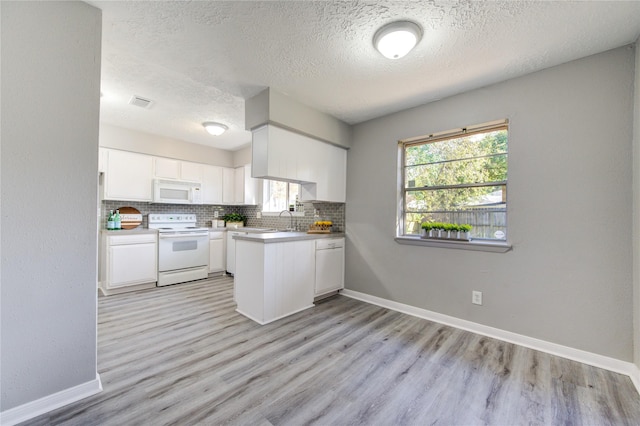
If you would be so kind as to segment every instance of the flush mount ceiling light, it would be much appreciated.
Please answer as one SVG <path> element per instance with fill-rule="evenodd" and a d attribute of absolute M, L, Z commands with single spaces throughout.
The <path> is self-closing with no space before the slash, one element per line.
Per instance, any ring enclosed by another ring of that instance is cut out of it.
<path fill-rule="evenodd" d="M 384 56 L 390 59 L 398 59 L 403 57 L 413 49 L 416 44 L 420 41 L 422 34 L 421 28 L 415 23 L 408 21 L 397 21 L 386 25 L 380 28 L 375 34 L 373 40 L 374 47 Z"/>
<path fill-rule="evenodd" d="M 202 124 L 206 131 L 212 135 L 217 136 L 218 136 L 224 133 L 229 128 L 225 125 L 220 123 L 214 122 L 205 122 Z"/>

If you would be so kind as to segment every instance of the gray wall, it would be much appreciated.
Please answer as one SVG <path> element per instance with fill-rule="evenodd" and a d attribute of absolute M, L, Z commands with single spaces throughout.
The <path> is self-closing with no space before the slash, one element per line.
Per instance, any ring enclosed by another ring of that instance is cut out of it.
<path fill-rule="evenodd" d="M 357 125 L 348 159 L 346 288 L 497 328 L 627 361 L 633 359 L 632 328 L 632 160 L 634 50 L 624 47 Z M 508 220 L 512 251 L 503 254 L 400 245 L 394 242 L 396 216 L 397 140 L 489 121 L 510 118 Z M 471 290 L 483 291 L 484 306 L 471 305 Z"/>
<path fill-rule="evenodd" d="M 245 100 L 245 129 L 250 130 L 265 124 L 273 124 L 349 149 L 352 133 L 351 126 L 344 122 L 323 112 L 314 109 L 294 99 L 271 88 L 268 88 L 253 97 Z"/>
<path fill-rule="evenodd" d="M 101 11 L 81 2 L 1 2 L 1 14 L 2 65 L 1 74 L 1 133 L 2 145 L 1 168 L 2 229 L 1 290 L 1 353 L 2 379 L 0 392 L 1 410 L 6 410 L 96 379 L 96 369 L 97 169 L 100 74 Z"/>

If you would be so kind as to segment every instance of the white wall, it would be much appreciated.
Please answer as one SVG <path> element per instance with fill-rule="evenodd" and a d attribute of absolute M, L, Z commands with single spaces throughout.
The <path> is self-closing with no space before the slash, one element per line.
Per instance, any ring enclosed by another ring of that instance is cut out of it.
<path fill-rule="evenodd" d="M 634 51 L 627 46 L 357 125 L 348 159 L 346 285 L 350 289 L 539 339 L 627 361 L 633 359 L 632 328 L 632 247 L 630 228 L 632 220 L 632 128 Z M 394 242 L 396 219 L 397 140 L 504 118 L 510 119 L 509 156 L 508 233 L 514 250 L 504 254 L 401 245 Z M 483 291 L 483 306 L 471 304 L 471 290 Z"/>
<path fill-rule="evenodd" d="M 107 124 L 101 122 L 99 141 L 101 147 L 111 148 L 176 159 L 227 167 L 233 167 L 233 152 L 202 145 L 169 138 Z"/>
<path fill-rule="evenodd" d="M 233 166 L 236 167 L 243 166 L 252 162 L 251 146 L 244 148 L 233 152 Z"/>
<path fill-rule="evenodd" d="M 101 11 L 82 2 L 3 2 L 1 18 L 2 63 L 1 134 L 2 144 L 1 173 L 2 225 L 0 362 L 2 375 L 0 390 L 0 411 L 4 411 L 70 388 L 96 380 L 96 367 L 97 171 L 100 74 Z"/>

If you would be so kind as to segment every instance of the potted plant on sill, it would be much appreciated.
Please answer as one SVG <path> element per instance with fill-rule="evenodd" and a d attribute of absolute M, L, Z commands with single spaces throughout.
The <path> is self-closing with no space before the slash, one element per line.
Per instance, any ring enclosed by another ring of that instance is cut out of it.
<path fill-rule="evenodd" d="M 472 226 L 468 224 L 461 224 L 457 226 L 459 227 L 458 239 L 469 241 L 470 239 L 470 232 L 472 228 Z"/>
<path fill-rule="evenodd" d="M 423 222 L 421 225 L 421 238 L 432 238 L 435 236 L 434 223 L 432 222 Z"/>
<path fill-rule="evenodd" d="M 225 221 L 225 226 L 229 228 L 234 228 L 243 227 L 245 224 L 247 219 L 244 215 L 236 213 L 231 213 L 223 216 L 223 220 Z"/>
<path fill-rule="evenodd" d="M 445 238 L 445 227 L 444 229 L 445 224 L 440 222 L 435 222 L 433 227 L 434 231 L 433 236 L 434 234 L 434 238 Z"/>

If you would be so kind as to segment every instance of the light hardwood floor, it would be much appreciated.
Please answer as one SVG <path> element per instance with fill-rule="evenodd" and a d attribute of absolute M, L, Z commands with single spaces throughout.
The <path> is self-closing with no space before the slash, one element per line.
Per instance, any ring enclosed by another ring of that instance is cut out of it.
<path fill-rule="evenodd" d="M 640 425 L 640 398 L 628 377 L 389 310 L 337 295 L 306 311 L 262 327 L 236 313 L 232 297 L 232 279 L 226 277 L 99 298 L 98 365 L 104 392 L 24 423 L 31 425 L 192 425 L 196 424 L 287 425 L 317 424 L 322 425 L 525 425 Z"/>

